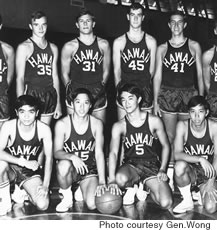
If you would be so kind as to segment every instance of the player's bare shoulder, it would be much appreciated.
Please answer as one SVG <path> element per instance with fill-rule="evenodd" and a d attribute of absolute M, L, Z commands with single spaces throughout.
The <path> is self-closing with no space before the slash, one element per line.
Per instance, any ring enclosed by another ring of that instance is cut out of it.
<path fill-rule="evenodd" d="M 15 54 L 14 53 L 14 48 L 9 44 L 3 41 L 0 42 L 1 43 L 2 49 L 5 55 L 8 56 Z"/>
<path fill-rule="evenodd" d="M 167 51 L 168 47 L 168 46 L 167 42 L 160 44 L 157 48 L 157 53 L 158 57 L 164 58 L 165 55 Z"/>
<path fill-rule="evenodd" d="M 216 46 L 214 46 L 204 52 L 202 56 L 202 59 L 204 63 L 209 62 L 210 62 L 213 57 L 215 49 L 216 49 Z"/>
<path fill-rule="evenodd" d="M 43 138 L 50 137 L 51 137 L 51 131 L 50 127 L 46 124 L 38 120 L 37 119 L 37 123 L 38 133 L 39 137 L 43 139 Z"/>
<path fill-rule="evenodd" d="M 78 45 L 78 40 L 76 39 L 72 39 L 74 40 L 71 40 L 65 43 L 63 47 L 63 51 L 66 51 L 70 53 L 70 52 L 73 53 L 78 49 L 79 43 Z"/>
<path fill-rule="evenodd" d="M 152 46 L 153 45 L 157 46 L 157 42 L 155 38 L 151 35 L 147 33 L 145 35 L 146 42 L 148 47 L 150 44 Z"/>
<path fill-rule="evenodd" d="M 217 121 L 216 120 L 208 119 L 209 128 L 211 136 L 213 136 L 217 137 Z"/>
<path fill-rule="evenodd" d="M 126 43 L 126 35 L 124 34 L 120 36 L 115 39 L 113 43 L 113 47 L 116 49 L 117 48 L 123 49 Z"/>
<path fill-rule="evenodd" d="M 34 48 L 33 45 L 32 41 L 29 39 L 26 40 L 18 45 L 16 53 L 26 57 L 26 60 L 32 53 Z"/>
<path fill-rule="evenodd" d="M 189 47 L 191 51 L 191 52 L 198 53 L 196 52 L 201 52 L 201 48 L 199 43 L 197 41 L 190 39 L 189 38 L 188 45 L 189 43 Z"/>
<path fill-rule="evenodd" d="M 53 44 L 55 43 L 50 42 L 49 44 L 50 44 L 51 49 L 54 53 L 58 53 L 58 50 L 57 45 Z"/>

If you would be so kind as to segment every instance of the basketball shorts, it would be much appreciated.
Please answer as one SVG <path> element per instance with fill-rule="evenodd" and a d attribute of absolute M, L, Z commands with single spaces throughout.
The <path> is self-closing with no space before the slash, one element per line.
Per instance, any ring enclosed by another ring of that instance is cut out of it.
<path fill-rule="evenodd" d="M 160 108 L 163 112 L 168 113 L 173 113 L 178 114 L 176 113 L 183 114 L 181 113 L 186 114 L 188 113 L 188 109 L 187 105 L 189 101 L 193 96 L 198 95 L 197 89 L 193 88 L 177 89 L 169 87 L 162 87 L 159 94 L 158 101 Z"/>
<path fill-rule="evenodd" d="M 40 168 L 35 171 L 32 170 L 27 168 L 12 164 L 10 164 L 10 170 L 9 175 L 12 175 L 13 179 L 13 183 L 14 181 L 21 189 L 23 185 L 26 181 L 27 181 L 35 177 L 39 177 L 41 178 L 43 174 L 42 169 Z M 15 179 L 14 177 L 15 175 Z"/>
<path fill-rule="evenodd" d="M 202 184 L 208 180 L 208 179 L 205 175 L 205 174 L 204 170 L 200 164 L 189 164 L 190 167 L 192 171 L 195 176 L 196 179 L 195 184 L 196 185 L 198 186 Z"/>
<path fill-rule="evenodd" d="M 217 94 L 211 93 L 209 93 L 206 98 L 208 103 L 209 103 L 210 107 L 210 116 L 213 118 L 217 119 Z"/>
<path fill-rule="evenodd" d="M 42 89 L 36 88 L 32 88 L 28 86 L 26 92 L 26 94 L 33 96 L 39 100 L 40 106 L 41 111 L 40 112 L 42 116 L 46 116 L 53 115 L 56 108 L 57 102 L 57 93 L 54 87 L 53 86 L 45 88 L 40 88 Z"/>
<path fill-rule="evenodd" d="M 101 110 L 107 107 L 107 97 L 105 89 L 101 82 L 99 82 L 92 84 L 88 85 L 70 81 L 68 85 L 66 87 L 66 103 L 67 107 L 72 108 L 72 95 L 75 90 L 79 88 L 84 88 L 90 91 L 92 95 L 94 100 L 93 107 L 93 111 L 96 111 Z"/>
<path fill-rule="evenodd" d="M 1 95 L 0 98 L 0 122 L 2 122 L 8 120 L 10 118 L 9 105 L 9 99 L 8 95 Z"/>
<path fill-rule="evenodd" d="M 155 159 L 151 159 L 153 160 L 146 160 L 141 163 L 141 160 L 129 160 L 119 167 L 118 171 L 116 172 L 120 172 L 121 171 L 123 167 L 128 167 L 132 169 L 129 169 L 134 171 L 135 172 L 131 174 L 133 175 L 134 174 L 133 178 L 129 178 L 129 180 L 125 187 L 133 187 L 134 184 L 138 184 L 140 182 L 144 183 L 144 184 L 150 179 L 157 177 L 158 171 L 159 173 L 160 164 L 161 164 L 159 160 Z"/>
<path fill-rule="evenodd" d="M 131 83 L 134 84 L 139 88 L 140 88 L 140 89 L 142 93 L 142 102 L 141 100 L 140 104 L 142 110 L 147 110 L 152 109 L 153 105 L 153 93 L 152 84 L 149 83 L 148 85 L 140 85 L 134 82 Z M 124 86 L 127 82 L 122 80 L 122 81 L 118 83 L 117 88 L 117 93 L 119 89 Z M 119 107 L 123 109 L 123 107 L 117 100 L 116 103 L 118 106 Z"/>

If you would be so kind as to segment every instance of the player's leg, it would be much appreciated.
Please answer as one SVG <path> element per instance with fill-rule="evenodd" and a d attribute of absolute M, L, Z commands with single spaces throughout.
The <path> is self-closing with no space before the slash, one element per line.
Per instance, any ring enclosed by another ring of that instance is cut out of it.
<path fill-rule="evenodd" d="M 58 184 L 59 182 L 60 188 L 59 193 L 61 193 L 63 197 L 60 203 L 57 205 L 56 210 L 56 211 L 60 212 L 64 212 L 68 211 L 68 209 L 72 207 L 73 203 L 73 199 L 71 187 L 73 180 L 73 173 L 75 173 L 75 170 L 72 164 L 73 163 L 68 160 L 59 160 L 57 164 L 56 169 Z"/>
<path fill-rule="evenodd" d="M 172 192 L 167 182 L 163 181 L 158 181 L 158 179 L 159 178 L 156 177 L 146 180 L 145 184 L 150 191 L 150 194 L 152 198 L 161 208 L 165 209 L 169 209 L 171 208 L 173 203 Z"/>
<path fill-rule="evenodd" d="M 92 112 L 92 115 L 99 119 L 104 123 L 105 123 L 106 117 L 106 107 L 105 109 L 95 110 Z"/>
<path fill-rule="evenodd" d="M 184 161 L 177 161 L 174 168 L 175 170 L 174 177 L 178 188 L 183 198 L 182 202 L 176 206 L 173 210 L 173 212 L 178 213 L 183 213 L 189 210 L 192 210 L 194 206 L 192 197 L 191 192 L 191 184 L 196 181 L 195 180 L 196 178 L 195 173 L 188 163 Z"/>
<path fill-rule="evenodd" d="M 49 205 L 49 192 L 47 191 L 48 192 L 44 195 L 40 193 L 40 189 L 43 184 L 40 176 L 39 175 L 37 176 L 33 176 L 33 177 L 26 180 L 22 185 L 25 190 L 28 194 L 30 198 L 30 201 L 36 206 L 38 210 L 47 210 L 47 209 Z"/>
<path fill-rule="evenodd" d="M 98 185 L 98 180 L 97 176 L 93 175 L 94 176 L 90 175 L 80 182 L 80 185 L 83 197 L 84 200 L 87 205 L 88 209 L 93 210 L 96 208 L 95 201 L 95 197 L 96 189 Z"/>
<path fill-rule="evenodd" d="M 50 125 L 52 120 L 52 115 L 41 115 L 40 120 L 41 121 L 48 125 Z"/>
<path fill-rule="evenodd" d="M 1 95 L 0 98 L 0 130 L 3 124 L 7 119 L 8 121 L 10 117 L 9 106 L 9 99 L 7 95 Z"/>

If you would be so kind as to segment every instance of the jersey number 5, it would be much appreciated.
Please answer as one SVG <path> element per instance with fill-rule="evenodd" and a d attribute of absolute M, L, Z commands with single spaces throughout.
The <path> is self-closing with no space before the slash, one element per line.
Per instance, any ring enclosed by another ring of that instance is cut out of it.
<path fill-rule="evenodd" d="M 144 151 L 143 144 L 138 144 L 135 146 L 136 152 L 136 154 L 139 155 L 143 155 L 144 153 Z"/>

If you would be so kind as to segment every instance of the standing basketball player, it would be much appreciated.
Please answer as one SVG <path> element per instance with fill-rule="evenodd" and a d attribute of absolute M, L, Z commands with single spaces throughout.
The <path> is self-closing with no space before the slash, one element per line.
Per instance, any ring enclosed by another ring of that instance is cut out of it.
<path fill-rule="evenodd" d="M 66 212 L 73 204 L 73 199 L 71 187 L 77 184 L 80 186 L 83 198 L 90 210 L 95 209 L 95 194 L 100 195 L 105 188 L 105 163 L 103 149 L 104 140 L 103 135 L 103 125 L 102 121 L 88 114 L 92 104 L 93 99 L 92 96 L 88 90 L 83 88 L 77 88 L 72 95 L 72 104 L 74 109 L 73 113 L 63 118 L 56 123 L 55 130 L 55 134 L 54 147 L 55 151 L 54 156 L 58 160 L 57 167 L 57 177 L 60 187 L 60 191 L 63 195 L 63 200 L 56 206 L 56 211 L 61 212 Z"/>
<path fill-rule="evenodd" d="M 143 95 L 144 100 L 141 108 L 151 112 L 153 103 L 152 77 L 154 73 L 156 49 L 157 47 L 156 41 L 153 37 L 142 30 L 142 23 L 145 17 L 144 12 L 143 6 L 138 3 L 130 5 L 127 17 L 129 24 L 129 31 L 123 35 L 115 39 L 113 46 L 113 60 L 114 70 L 115 84 L 117 88 L 121 87 L 124 83 L 131 83 L 135 84 L 142 89 Z M 118 117 L 119 119 L 123 118 L 126 113 L 123 107 L 117 102 L 118 107 Z"/>
<path fill-rule="evenodd" d="M 103 121 L 105 121 L 106 110 L 107 104 L 107 99 L 105 89 L 105 85 L 107 81 L 109 76 L 110 60 L 110 49 L 108 41 L 99 37 L 94 34 L 93 30 L 95 26 L 95 19 L 93 15 L 89 10 L 83 9 L 79 14 L 76 19 L 76 26 L 79 30 L 79 37 L 74 39 L 70 41 L 65 44 L 62 50 L 61 59 L 63 81 L 66 88 L 66 102 L 68 114 L 73 113 L 73 110 L 71 94 L 78 88 L 86 88 L 92 93 L 94 100 L 93 110 L 92 114 Z"/>
<path fill-rule="evenodd" d="M 191 97 L 197 94 L 203 95 L 204 89 L 202 74 L 201 49 L 198 43 L 184 36 L 184 29 L 187 25 L 184 15 L 179 11 L 171 13 L 168 25 L 172 34 L 171 39 L 158 47 L 156 58 L 156 70 L 153 82 L 154 84 L 154 114 L 162 117 L 171 146 L 171 164 L 167 175 L 170 177 L 170 185 L 173 189 L 173 164 L 174 160 L 173 151 L 173 144 L 176 125 L 178 120 L 184 120 L 189 117 L 188 113 L 187 104 Z M 198 80 L 195 82 L 195 77 Z"/>
<path fill-rule="evenodd" d="M 14 70 L 14 49 L 8 44 L 2 41 L 0 41 L 0 129 L 4 121 L 8 120 L 10 118 L 9 103 L 8 90 L 13 78 Z M 2 27 L 2 18 L 0 14 L 0 30 Z"/>
<path fill-rule="evenodd" d="M 32 31 L 32 36 L 18 46 L 16 56 L 17 87 L 17 96 L 25 94 L 31 95 L 39 99 L 41 102 L 42 107 L 41 120 L 47 124 L 51 124 L 52 116 L 57 120 L 61 115 L 60 95 L 59 90 L 59 83 L 57 67 L 58 50 L 56 46 L 52 43 L 48 42 L 45 37 L 47 30 L 47 18 L 45 14 L 40 11 L 35 11 L 31 16 L 31 22 L 29 26 Z"/>
<path fill-rule="evenodd" d="M 204 53 L 202 57 L 203 69 L 203 74 L 205 87 L 206 93 L 206 98 L 208 102 L 211 106 L 210 107 L 210 112 L 211 118 L 216 120 L 217 118 L 217 46 L 215 45 L 213 45 L 213 47 L 206 51 Z M 215 20 L 214 34 L 217 35 L 217 20 Z"/>
<path fill-rule="evenodd" d="M 130 204 L 134 202 L 135 194 L 139 200 L 142 194 L 140 189 L 135 189 L 135 184 L 143 183 L 147 191 L 150 192 L 152 199 L 163 208 L 167 209 L 171 208 L 172 202 L 171 190 L 167 182 L 168 179 L 166 173 L 166 169 L 169 158 L 169 143 L 162 122 L 160 118 L 140 109 L 139 104 L 141 101 L 141 91 L 135 86 L 130 84 L 126 84 L 119 90 L 118 97 L 118 102 L 122 105 L 126 112 L 126 116 L 122 119 L 114 124 L 112 130 L 112 135 L 109 158 L 109 187 L 112 193 L 120 193 L 118 186 L 123 189 L 128 189 L 123 199 L 123 204 Z M 120 141 L 123 137 L 124 153 L 124 159 L 121 166 L 118 165 L 118 154 L 120 145 Z M 161 156 L 158 156 L 156 149 L 157 138 L 159 140 L 162 146 Z M 162 159 L 160 163 L 159 157 Z"/>
<path fill-rule="evenodd" d="M 174 151 L 176 163 L 175 166 L 175 180 L 183 198 L 183 201 L 172 210 L 176 213 L 183 213 L 194 208 L 191 192 L 191 185 L 199 185 L 201 197 L 198 202 L 203 205 L 206 211 L 213 214 L 217 209 L 217 186 L 216 182 L 217 166 L 217 123 L 208 118 L 207 118 L 209 111 L 209 105 L 203 96 L 195 96 L 190 99 L 188 104 L 190 119 L 178 122 L 176 130 L 176 135 L 174 143 Z"/>
<path fill-rule="evenodd" d="M 30 201 L 40 210 L 47 210 L 49 202 L 48 192 L 51 175 L 53 158 L 52 153 L 52 137 L 50 127 L 37 119 L 39 109 L 37 99 L 29 95 L 22 95 L 17 100 L 15 106 L 17 117 L 18 118 L 7 121 L 4 123 L 0 132 L 0 214 L 3 215 L 11 210 L 10 186 L 10 182 L 15 182 L 19 187 L 24 189 L 30 197 Z M 45 156 L 44 176 L 41 178 L 42 169 L 39 165 L 38 158 L 42 150 Z"/>

